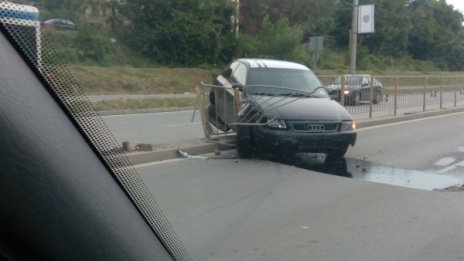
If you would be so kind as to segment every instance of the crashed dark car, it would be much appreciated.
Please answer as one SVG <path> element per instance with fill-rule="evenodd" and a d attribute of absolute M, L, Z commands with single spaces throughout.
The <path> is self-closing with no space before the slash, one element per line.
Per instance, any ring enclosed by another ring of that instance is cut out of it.
<path fill-rule="evenodd" d="M 238 59 L 231 63 L 224 72 L 217 77 L 214 82 L 217 87 L 210 91 L 209 122 L 221 130 L 233 129 L 237 134 L 237 150 L 240 157 L 250 157 L 258 148 L 276 152 L 289 153 L 305 152 L 318 153 L 325 153 L 330 157 L 343 157 L 350 145 L 354 147 L 356 140 L 356 126 L 350 114 L 338 103 L 330 99 L 327 90 L 309 68 L 303 65 L 291 62 L 261 59 Z M 238 109 L 236 100 L 233 96 L 239 92 L 240 104 Z"/>
<path fill-rule="evenodd" d="M 331 98 L 337 101 L 341 101 L 342 97 L 341 91 L 342 81 L 342 77 L 344 78 L 344 105 L 359 105 L 361 102 L 370 101 L 370 88 L 372 77 L 371 75 L 351 74 L 337 78 L 329 85 L 327 87 L 329 90 L 329 94 Z M 382 99 L 382 94 L 383 88 L 382 83 L 375 79 L 374 78 L 373 85 L 373 96 L 372 100 L 373 104 L 379 103 Z"/>

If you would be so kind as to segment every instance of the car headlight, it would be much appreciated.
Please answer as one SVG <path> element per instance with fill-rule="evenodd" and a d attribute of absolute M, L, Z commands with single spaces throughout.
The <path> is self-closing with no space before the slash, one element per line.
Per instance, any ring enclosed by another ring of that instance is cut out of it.
<path fill-rule="evenodd" d="M 284 120 L 271 120 L 267 122 L 267 126 L 270 128 L 277 129 L 287 129 L 287 128 L 286 124 Z"/>
<path fill-rule="evenodd" d="M 343 94 L 344 92 L 344 95 L 347 95 L 351 92 L 348 90 L 344 90 Z"/>
<path fill-rule="evenodd" d="M 344 121 L 343 123 L 342 121 L 341 131 L 355 130 L 356 128 L 356 123 L 353 121 Z"/>

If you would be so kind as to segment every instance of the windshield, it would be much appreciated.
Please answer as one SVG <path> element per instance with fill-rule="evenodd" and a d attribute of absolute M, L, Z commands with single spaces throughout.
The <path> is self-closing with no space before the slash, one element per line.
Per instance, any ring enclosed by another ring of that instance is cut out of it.
<path fill-rule="evenodd" d="M 318 87 L 322 86 L 322 84 L 317 78 L 314 74 L 309 71 L 305 70 L 276 69 L 275 69 L 252 69 L 249 74 L 247 82 L 247 85 L 266 85 L 284 87 L 298 91 L 307 92 L 311 93 Z"/>
<path fill-rule="evenodd" d="M 364 76 L 346 75 L 345 76 L 345 84 L 352 85 L 361 85 L 363 82 Z M 341 78 L 338 78 L 333 81 L 334 84 L 341 84 Z"/>
<path fill-rule="evenodd" d="M 79 132 L 95 146 L 96 159 L 106 163 L 124 157 L 153 199 L 126 193 L 131 182 L 115 174 L 126 169 L 126 165 L 110 165 L 118 184 L 144 216 L 144 220 L 177 260 L 350 260 L 462 260 L 463 227 L 464 140 L 464 17 L 458 6 L 464 1 L 404 0 L 379 0 L 373 5 L 362 5 L 353 13 L 353 1 L 189 0 L 167 1 L 150 0 L 66 1 L 39 0 L 23 1 L 0 1 L 0 20 L 8 39 L 14 39 L 33 65 L 62 109 L 78 123 Z M 109 130 L 116 141 L 109 147 L 101 148 L 99 139 L 106 141 L 95 129 Z M 375 84 L 360 88 L 329 86 L 345 77 L 345 85 L 360 85 L 372 75 Z M 359 21 L 359 34 L 352 34 L 353 21 Z M 147 201 L 160 207 L 144 207 Z M 120 227 L 124 232 L 132 233 L 130 227 Z M 90 115 L 100 119 L 97 123 L 90 121 Z M 99 224 L 104 220 L 88 220 Z"/>

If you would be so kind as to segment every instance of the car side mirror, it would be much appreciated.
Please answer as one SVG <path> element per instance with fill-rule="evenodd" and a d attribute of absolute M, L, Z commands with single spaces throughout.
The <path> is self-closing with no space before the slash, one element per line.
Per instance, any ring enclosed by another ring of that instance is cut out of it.
<path fill-rule="evenodd" d="M 240 83 L 232 83 L 232 87 L 233 89 L 237 89 L 237 88 L 241 91 L 243 91 L 244 86 Z"/>

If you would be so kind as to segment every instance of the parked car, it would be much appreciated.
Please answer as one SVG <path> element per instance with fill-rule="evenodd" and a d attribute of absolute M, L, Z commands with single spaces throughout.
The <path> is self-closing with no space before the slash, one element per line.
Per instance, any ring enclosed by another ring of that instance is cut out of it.
<path fill-rule="evenodd" d="M 47 20 L 42 23 L 42 26 L 46 28 L 48 27 L 52 27 L 56 29 L 67 30 L 74 30 L 78 29 L 77 25 L 72 22 L 72 21 L 64 19 L 49 19 L 51 20 Z"/>
<path fill-rule="evenodd" d="M 224 130 L 231 128 L 237 133 L 237 149 L 239 156 L 246 158 L 251 156 L 257 147 L 267 150 L 275 149 L 280 152 L 306 152 L 325 153 L 330 157 L 343 157 L 350 145 L 354 146 L 357 138 L 355 123 L 349 113 L 338 103 L 330 99 L 327 90 L 309 68 L 300 64 L 285 61 L 261 59 L 238 59 L 229 64 L 225 71 L 215 78 L 214 84 L 218 86 L 212 89 L 210 94 L 209 121 L 218 128 Z M 235 106 L 234 91 L 239 88 L 242 103 L 238 113 Z"/>
<path fill-rule="evenodd" d="M 331 98 L 337 101 L 341 102 L 341 89 L 342 77 L 344 77 L 344 81 L 345 87 L 344 93 L 345 99 L 344 105 L 358 105 L 364 101 L 370 102 L 370 85 L 372 77 L 371 75 L 367 75 L 351 74 L 336 78 L 331 84 L 326 87 L 329 89 L 329 94 Z M 379 103 L 382 99 L 382 92 L 383 88 L 382 83 L 375 79 L 374 78 L 373 86 L 374 90 L 373 97 L 373 103 L 375 104 Z"/>

